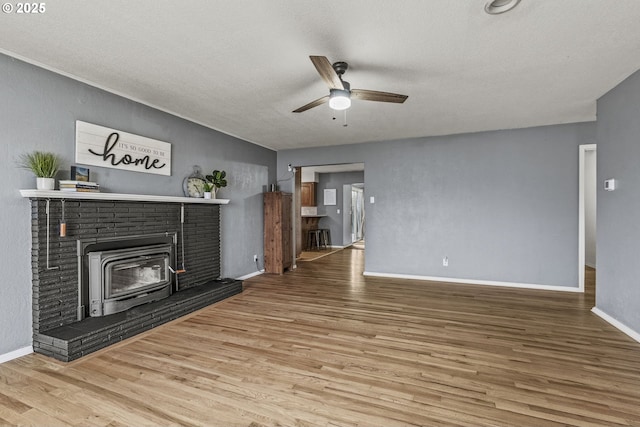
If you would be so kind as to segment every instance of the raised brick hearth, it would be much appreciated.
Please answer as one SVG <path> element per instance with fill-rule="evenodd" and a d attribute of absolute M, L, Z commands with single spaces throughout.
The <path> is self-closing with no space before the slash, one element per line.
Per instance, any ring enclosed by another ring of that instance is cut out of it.
<path fill-rule="evenodd" d="M 65 361 L 72 360 L 238 293 L 242 291 L 242 282 L 229 279 L 220 280 L 220 204 L 185 204 L 184 247 L 186 272 L 179 275 L 179 291 L 163 300 L 139 306 L 127 311 L 97 318 L 78 319 L 78 260 L 77 241 L 82 240 L 164 233 L 180 235 L 181 203 L 114 201 L 66 200 L 64 206 L 67 228 L 66 237 L 59 237 L 59 226 L 62 215 L 62 199 L 52 199 L 49 203 L 49 269 L 46 268 L 47 236 L 46 199 L 32 198 L 33 340 L 34 351 Z M 178 265 L 182 266 L 182 245 L 179 237 L 176 250 Z"/>
<path fill-rule="evenodd" d="M 230 278 L 213 281 L 178 292 L 165 299 L 136 307 L 124 312 L 102 317 L 92 317 L 34 335 L 34 350 L 38 352 L 66 362 L 70 361 L 140 333 L 234 295 L 242 292 L 242 282 Z"/>

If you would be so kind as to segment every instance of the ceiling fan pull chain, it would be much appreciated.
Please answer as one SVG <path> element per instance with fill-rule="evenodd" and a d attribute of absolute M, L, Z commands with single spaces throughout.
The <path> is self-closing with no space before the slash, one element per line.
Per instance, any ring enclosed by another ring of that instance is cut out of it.
<path fill-rule="evenodd" d="M 348 126 L 347 121 L 347 110 L 344 110 L 344 122 L 343 127 L 347 127 Z"/>

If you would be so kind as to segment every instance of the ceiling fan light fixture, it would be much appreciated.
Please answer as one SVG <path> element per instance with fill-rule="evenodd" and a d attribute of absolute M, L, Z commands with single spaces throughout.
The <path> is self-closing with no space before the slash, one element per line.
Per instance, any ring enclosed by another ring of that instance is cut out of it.
<path fill-rule="evenodd" d="M 485 12 L 489 14 L 494 15 L 504 13 L 511 10 L 517 6 L 520 0 L 489 0 L 485 5 Z"/>
<path fill-rule="evenodd" d="M 338 110 L 344 110 L 348 109 L 351 105 L 350 93 L 348 90 L 336 89 L 331 89 L 330 92 L 329 105 L 331 109 Z"/>
<path fill-rule="evenodd" d="M 362 89 L 355 89 L 352 91 L 349 82 L 343 80 L 342 77 L 349 65 L 345 62 L 337 62 L 333 64 L 324 56 L 309 56 L 319 74 L 329 88 L 330 93 L 291 112 L 296 113 L 300 113 L 328 102 L 331 109 L 344 111 L 351 107 L 351 95 L 359 100 L 392 103 L 404 103 L 408 96 L 395 93 L 377 91 Z"/>

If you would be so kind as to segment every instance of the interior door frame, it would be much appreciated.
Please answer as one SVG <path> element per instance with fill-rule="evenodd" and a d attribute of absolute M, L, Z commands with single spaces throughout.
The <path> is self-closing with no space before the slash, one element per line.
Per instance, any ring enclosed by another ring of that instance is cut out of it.
<path fill-rule="evenodd" d="M 592 151 L 597 152 L 597 144 L 585 144 L 583 145 L 579 145 L 579 175 L 578 214 L 578 285 L 579 291 L 584 293 L 585 289 L 585 230 L 586 226 L 585 217 L 585 179 L 586 157 L 586 153 Z"/>

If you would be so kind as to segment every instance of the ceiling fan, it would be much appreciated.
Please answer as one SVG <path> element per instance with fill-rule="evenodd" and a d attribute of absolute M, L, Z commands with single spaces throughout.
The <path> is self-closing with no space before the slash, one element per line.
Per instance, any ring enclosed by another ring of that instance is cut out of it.
<path fill-rule="evenodd" d="M 330 94 L 315 100 L 293 111 L 295 113 L 300 113 L 325 103 L 328 101 L 331 108 L 335 110 L 345 110 L 351 106 L 351 97 L 362 100 L 380 102 L 403 103 L 409 96 L 393 93 L 360 89 L 351 89 L 349 83 L 341 78 L 348 68 L 347 62 L 336 62 L 332 65 L 325 56 L 309 56 L 321 77 L 329 87 Z"/>

